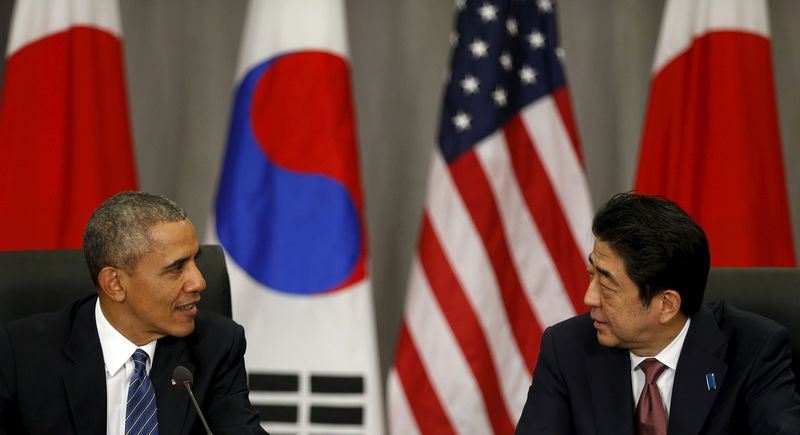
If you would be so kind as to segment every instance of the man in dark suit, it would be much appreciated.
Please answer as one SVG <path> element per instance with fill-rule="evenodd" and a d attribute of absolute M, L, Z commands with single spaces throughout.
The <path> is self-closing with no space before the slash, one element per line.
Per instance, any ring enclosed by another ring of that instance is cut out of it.
<path fill-rule="evenodd" d="M 217 434 L 265 433 L 249 401 L 244 362 L 245 341 L 243 329 L 229 319 L 196 309 L 206 282 L 194 262 L 200 253 L 194 227 L 180 207 L 166 198 L 141 192 L 125 192 L 110 198 L 95 211 L 84 232 L 84 253 L 98 295 L 78 301 L 58 313 L 37 315 L 0 327 L 0 434 L 125 434 L 130 433 L 199 434 L 205 431 L 186 391 L 170 383 L 175 366 L 183 365 L 194 374 L 193 390 L 213 432 Z"/>
<path fill-rule="evenodd" d="M 549 435 L 572 434 L 613 435 L 642 434 L 665 435 L 724 434 L 800 434 L 800 399 L 796 394 L 786 329 L 772 321 L 737 309 L 725 303 L 702 306 L 702 301 L 710 264 L 708 242 L 702 229 L 677 205 L 662 198 L 627 193 L 615 196 L 598 211 L 592 226 L 596 240 L 589 261 L 590 283 L 583 300 L 592 311 L 549 327 L 543 334 L 538 362 L 516 433 Z"/>

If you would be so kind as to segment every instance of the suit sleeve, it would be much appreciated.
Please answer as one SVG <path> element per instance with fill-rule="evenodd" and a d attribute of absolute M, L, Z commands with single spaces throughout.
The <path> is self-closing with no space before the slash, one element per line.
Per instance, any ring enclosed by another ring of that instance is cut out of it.
<path fill-rule="evenodd" d="M 791 367 L 791 357 L 787 331 L 782 328 L 767 340 L 759 351 L 752 368 L 745 390 L 745 406 L 747 410 L 747 419 L 751 434 L 759 435 L 776 434 L 800 434 L 800 398 L 796 393 L 795 379 Z"/>
<path fill-rule="evenodd" d="M 570 407 L 568 394 L 563 375 L 560 370 L 551 328 L 547 328 L 542 336 L 541 349 L 525 405 L 516 429 L 516 435 L 536 435 L 540 434 L 555 435 L 564 435 L 572 433 Z"/>
<path fill-rule="evenodd" d="M 231 346 L 224 361 L 213 380 L 212 395 L 206 416 L 211 430 L 215 435 L 267 434 L 260 425 L 259 414 L 254 410 L 249 400 L 249 392 L 244 362 L 244 356 L 246 344 L 243 328 L 237 324 Z"/>

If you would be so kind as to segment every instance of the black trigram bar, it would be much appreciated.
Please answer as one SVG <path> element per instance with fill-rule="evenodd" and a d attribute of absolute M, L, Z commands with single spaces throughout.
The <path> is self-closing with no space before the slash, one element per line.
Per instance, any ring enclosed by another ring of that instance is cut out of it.
<path fill-rule="evenodd" d="M 261 421 L 287 423 L 297 423 L 298 419 L 298 410 L 297 406 L 291 405 L 253 405 L 253 406 L 259 414 Z"/>
<path fill-rule="evenodd" d="M 254 391 L 281 392 L 297 392 L 299 389 L 299 375 L 262 373 L 250 373 L 248 377 L 249 390 Z"/>
<path fill-rule="evenodd" d="M 311 405 L 310 423 L 325 424 L 350 425 L 363 425 L 363 407 L 326 406 Z"/>
<path fill-rule="evenodd" d="M 364 381 L 362 376 L 333 376 L 311 375 L 311 393 L 318 393 L 341 394 L 359 394 L 364 393 Z"/>

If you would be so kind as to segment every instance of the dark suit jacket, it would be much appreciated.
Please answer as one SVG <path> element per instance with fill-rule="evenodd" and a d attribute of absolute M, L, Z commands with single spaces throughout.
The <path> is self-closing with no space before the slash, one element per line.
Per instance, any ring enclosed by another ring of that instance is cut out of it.
<path fill-rule="evenodd" d="M 796 393 L 786 330 L 775 322 L 734 308 L 730 304 L 722 303 L 704 307 L 693 317 L 680 355 L 672 393 L 668 430 L 670 435 L 721 434 L 800 434 L 800 400 Z M 559 435 L 563 434 L 620 435 L 633 434 L 634 406 L 630 372 L 630 358 L 627 350 L 604 347 L 598 343 L 592 321 L 587 313 L 549 327 L 543 335 L 540 354 L 526 402 L 517 429 L 517 434 Z M 709 372 L 715 375 L 717 388 L 713 391 L 707 387 L 706 376 Z"/>
<path fill-rule="evenodd" d="M 104 361 L 95 322 L 95 296 L 78 301 L 58 313 L 37 315 L 11 323 L 0 329 L 0 433 L 61 434 L 106 434 L 106 387 Z M 200 311 L 196 317 L 194 333 L 182 339 L 169 337 L 158 340 L 150 377 L 156 393 L 160 434 L 205 434 L 187 392 L 170 384 L 173 370 L 177 365 L 185 365 L 194 375 L 193 390 L 211 428 L 216 435 L 229 434 L 265 433 L 259 426 L 259 417 L 250 405 L 243 359 L 245 344 L 243 329 L 232 321 L 216 314 Z"/>

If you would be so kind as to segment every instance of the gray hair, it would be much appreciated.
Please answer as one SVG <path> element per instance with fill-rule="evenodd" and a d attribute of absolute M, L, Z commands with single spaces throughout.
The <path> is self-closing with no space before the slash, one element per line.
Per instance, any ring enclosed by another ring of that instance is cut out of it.
<path fill-rule="evenodd" d="M 83 237 L 83 252 L 93 283 L 98 286 L 98 273 L 106 266 L 119 267 L 131 272 L 141 256 L 153 250 L 149 230 L 153 225 L 170 222 L 178 222 L 187 219 L 187 213 L 172 200 L 150 193 L 132 191 L 119 193 L 108 199 L 96 209 L 86 226 Z"/>

